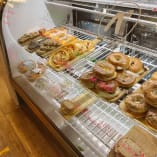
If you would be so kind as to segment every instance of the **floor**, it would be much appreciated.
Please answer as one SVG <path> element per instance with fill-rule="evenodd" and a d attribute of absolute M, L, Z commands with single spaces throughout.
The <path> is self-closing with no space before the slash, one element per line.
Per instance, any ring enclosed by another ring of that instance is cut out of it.
<path fill-rule="evenodd" d="M 11 89 L 9 84 L 8 83 L 6 68 L 3 60 L 1 50 L 0 53 L 0 157 L 69 157 L 69 154 L 68 156 L 65 150 L 64 150 L 59 146 L 58 145 L 53 138 L 49 138 L 49 135 L 39 127 L 35 121 L 29 116 L 29 114 L 22 109 L 20 107 L 16 102 L 13 96 L 12 97 L 13 93 L 10 89 Z"/>

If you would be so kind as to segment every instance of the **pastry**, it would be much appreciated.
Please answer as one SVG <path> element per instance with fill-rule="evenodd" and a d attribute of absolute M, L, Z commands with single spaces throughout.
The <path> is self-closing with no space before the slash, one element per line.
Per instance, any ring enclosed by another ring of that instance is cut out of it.
<path fill-rule="evenodd" d="M 61 112 L 66 115 L 73 115 L 74 111 L 77 107 L 77 104 L 69 100 L 64 100 L 61 105 Z"/>
<path fill-rule="evenodd" d="M 34 69 L 36 65 L 34 61 L 32 60 L 24 60 L 26 61 L 22 61 L 18 66 L 18 69 L 20 73 L 25 73 L 30 70 Z"/>
<path fill-rule="evenodd" d="M 25 34 L 21 37 L 18 39 L 18 42 L 23 45 L 24 44 L 31 40 L 36 38 L 40 36 L 39 32 L 33 32 L 31 33 Z"/>
<path fill-rule="evenodd" d="M 145 155 L 143 151 L 142 150 L 139 145 L 136 144 L 136 142 L 128 138 L 124 138 L 120 139 L 117 143 L 114 148 L 115 153 L 115 157 L 145 157 Z"/>
<path fill-rule="evenodd" d="M 97 83 L 96 86 L 96 91 L 98 95 L 108 100 L 115 99 L 113 98 L 118 97 L 121 92 L 121 91 L 118 87 L 118 83 L 116 81 L 112 81 L 104 82 L 101 81 Z"/>
<path fill-rule="evenodd" d="M 110 54 L 107 58 L 108 61 L 113 64 L 116 68 L 116 70 L 123 70 L 128 69 L 130 60 L 128 56 L 127 56 L 122 53 L 118 52 L 113 52 L 115 53 Z"/>
<path fill-rule="evenodd" d="M 126 107 L 128 112 L 132 114 L 134 117 L 139 118 L 144 117 L 149 108 L 145 101 L 144 95 L 139 93 L 134 93 L 126 97 L 125 102 Z"/>
<path fill-rule="evenodd" d="M 56 70 L 63 70 L 60 68 L 65 68 L 68 63 L 69 62 L 76 58 L 76 57 L 89 51 L 89 47 L 93 47 L 94 48 L 96 44 L 96 42 L 95 41 L 91 41 L 89 40 L 88 42 L 83 40 L 76 40 L 75 42 L 67 45 L 61 48 L 55 52 L 51 55 L 48 62 L 50 66 Z"/>
<path fill-rule="evenodd" d="M 144 93 L 145 99 L 148 104 L 152 106 L 157 107 L 157 81 L 155 82 L 156 81 L 152 81 L 147 88 L 148 89 L 144 91 Z"/>
<path fill-rule="evenodd" d="M 143 92 L 147 90 L 153 82 L 152 80 L 147 80 L 149 81 L 146 81 L 142 84 L 141 89 Z"/>
<path fill-rule="evenodd" d="M 34 81 L 38 78 L 42 76 L 46 70 L 46 68 L 44 64 L 42 63 L 36 63 L 36 67 L 27 73 L 26 75 L 29 81 L 33 82 Z"/>
<path fill-rule="evenodd" d="M 147 113 L 146 118 L 145 116 L 145 121 L 151 126 L 156 129 L 157 129 L 157 109 L 153 108 L 151 108 Z"/>
<path fill-rule="evenodd" d="M 118 75 L 116 79 L 119 84 L 120 87 L 128 88 L 132 86 L 133 86 L 136 81 L 136 77 L 132 74 L 126 71 L 122 71 L 124 72 L 118 73 Z"/>
<path fill-rule="evenodd" d="M 103 61 L 98 61 L 93 69 L 94 72 L 97 77 L 101 80 L 106 81 L 113 80 L 115 77 L 116 79 L 117 73 L 115 70 L 115 67 L 111 64 L 107 62 Z"/>
<path fill-rule="evenodd" d="M 29 52 L 33 52 L 34 51 L 40 47 L 40 45 L 38 41 L 33 40 L 33 41 L 30 42 L 27 48 L 27 49 Z"/>
<path fill-rule="evenodd" d="M 151 77 L 150 79 L 154 81 L 157 81 L 157 72 L 154 72 Z"/>
<path fill-rule="evenodd" d="M 91 72 L 85 73 L 82 75 L 81 75 L 79 79 L 81 80 L 83 84 L 84 84 L 90 89 L 96 88 L 95 87 L 95 85 L 97 81 L 97 79 L 94 74 L 94 73 L 90 71 Z"/>
<path fill-rule="evenodd" d="M 95 97 L 91 97 L 93 96 L 91 94 L 87 92 L 84 92 L 82 93 L 78 96 L 76 97 L 71 100 L 63 100 L 61 103 L 61 108 L 60 110 L 63 115 L 67 115 L 68 116 L 76 114 L 80 112 L 86 108 L 90 104 L 94 101 L 95 101 Z"/>
<path fill-rule="evenodd" d="M 135 73 L 142 74 L 144 71 L 144 66 L 140 59 L 132 57 L 130 58 L 130 62 L 128 70 L 129 70 Z"/>

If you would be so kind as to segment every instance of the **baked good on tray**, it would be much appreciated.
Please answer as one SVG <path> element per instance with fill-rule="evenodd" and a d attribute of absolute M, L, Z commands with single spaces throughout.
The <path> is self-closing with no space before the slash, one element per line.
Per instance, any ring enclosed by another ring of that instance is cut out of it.
<path fill-rule="evenodd" d="M 62 47 L 56 51 L 52 53 L 50 57 L 48 62 L 49 66 L 50 66 L 57 71 L 60 71 L 66 68 L 67 66 L 67 64 L 69 64 L 77 58 L 91 52 L 95 47 L 99 40 L 95 39 L 96 40 L 80 40 L 78 39 L 74 41 L 73 42 Z"/>
<path fill-rule="evenodd" d="M 98 81 L 96 85 L 96 93 L 103 98 L 104 98 L 109 101 L 113 101 L 118 99 L 120 97 L 121 93 L 122 92 L 118 86 L 118 85 L 117 81 L 113 80 L 111 81 L 104 82 L 102 81 Z"/>
<path fill-rule="evenodd" d="M 122 111 L 128 115 L 139 120 L 143 124 L 147 126 L 149 125 L 151 129 L 157 131 L 157 80 L 156 80 L 152 80 L 152 76 L 153 78 L 153 79 L 156 74 L 156 73 L 157 72 L 153 73 L 150 79 L 142 84 L 140 88 L 138 89 L 133 93 L 129 95 L 120 103 L 120 107 Z"/>
<path fill-rule="evenodd" d="M 19 44 L 24 45 L 30 41 L 40 36 L 40 33 L 38 32 L 30 32 L 32 33 L 28 33 L 21 36 L 18 40 Z"/>
<path fill-rule="evenodd" d="M 40 30 L 40 34 L 44 37 L 55 40 L 58 44 L 63 45 L 75 39 L 76 39 L 76 37 L 70 34 L 68 34 L 68 30 L 66 28 L 62 27 L 55 27 L 57 28 L 53 28 L 49 30 L 44 29 Z"/>
<path fill-rule="evenodd" d="M 151 108 L 147 113 L 145 119 L 145 120 L 149 125 L 157 130 L 157 109 L 155 108 Z"/>
<path fill-rule="evenodd" d="M 89 73 L 85 73 L 80 77 L 80 81 L 81 79 L 83 83 L 90 89 L 94 89 L 98 79 L 96 78 L 95 74 L 91 71 L 87 72 Z"/>
<path fill-rule="evenodd" d="M 102 61 L 98 61 L 94 67 L 93 70 L 95 74 L 97 77 L 98 78 L 103 81 L 107 81 L 115 79 L 117 77 L 117 73 L 114 66 L 108 62 Z"/>
<path fill-rule="evenodd" d="M 39 56 L 44 57 L 45 55 L 45 57 L 49 54 L 47 53 L 59 47 L 60 46 L 62 45 L 58 42 L 52 39 L 47 39 L 41 43 L 38 50 L 36 52 Z"/>
<path fill-rule="evenodd" d="M 115 53 L 111 53 L 107 58 L 108 61 L 113 64 L 116 68 L 116 70 L 123 70 L 128 69 L 130 61 L 130 58 L 126 55 L 120 52 L 113 52 Z"/>
<path fill-rule="evenodd" d="M 120 87 L 128 88 L 133 86 L 135 83 L 136 82 L 136 78 L 133 74 L 128 72 L 129 71 L 125 71 L 118 73 L 118 74 L 116 79 Z"/>
<path fill-rule="evenodd" d="M 36 80 L 38 78 L 42 76 L 46 70 L 46 68 L 44 64 L 42 63 L 36 63 L 36 67 L 27 73 L 26 74 L 28 80 L 32 82 Z"/>
<path fill-rule="evenodd" d="M 144 65 L 140 59 L 128 56 L 120 52 L 114 52 L 110 54 L 103 60 L 97 61 L 94 66 L 91 73 L 83 73 L 80 77 L 81 82 L 88 88 L 93 90 L 94 91 L 100 96 L 111 102 L 116 101 L 122 97 L 126 92 L 126 88 L 127 89 L 133 86 L 143 77 L 147 74 L 148 68 L 144 67 Z M 113 84 L 117 87 L 112 91 L 110 91 L 111 88 Z"/>
<path fill-rule="evenodd" d="M 129 138 L 123 138 L 121 139 L 120 139 L 117 143 L 114 148 L 115 156 L 116 157 L 145 157 L 145 155 L 142 149 L 136 142 Z"/>
<path fill-rule="evenodd" d="M 22 61 L 18 66 L 18 69 L 20 73 L 26 73 L 26 72 L 35 68 L 36 64 L 33 60 L 24 60 L 26 61 Z"/>
<path fill-rule="evenodd" d="M 147 69 L 145 69 L 144 65 L 140 59 L 138 58 L 128 56 L 120 52 L 115 52 L 111 53 L 111 54 L 107 56 L 106 60 L 111 63 L 111 64 L 115 66 L 116 70 L 119 71 L 127 70 L 138 75 L 142 75 Z"/>
<path fill-rule="evenodd" d="M 149 108 L 149 104 L 148 106 L 145 100 L 144 95 L 141 93 L 134 93 L 126 97 L 126 99 L 124 100 L 126 107 L 127 111 L 132 114 L 135 118 L 138 118 L 145 117 L 145 115 Z"/>
<path fill-rule="evenodd" d="M 94 103 L 97 99 L 97 98 L 92 95 L 88 92 L 84 92 L 74 98 L 70 99 L 66 99 L 61 102 L 61 106 L 60 111 L 63 116 L 67 119 L 68 119 L 84 110 L 85 109 L 90 105 Z"/>

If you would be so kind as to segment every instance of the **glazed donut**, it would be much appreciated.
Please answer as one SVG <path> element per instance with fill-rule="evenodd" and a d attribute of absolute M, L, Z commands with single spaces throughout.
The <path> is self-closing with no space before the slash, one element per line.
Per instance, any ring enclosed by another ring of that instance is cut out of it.
<path fill-rule="evenodd" d="M 116 70 L 115 72 L 115 67 L 111 64 L 107 62 L 103 61 L 98 61 L 93 69 L 94 72 L 99 79 L 104 81 L 108 81 L 113 79 L 116 78 L 117 74 Z"/>
<path fill-rule="evenodd" d="M 143 94 L 138 93 L 134 93 L 126 97 L 125 102 L 126 107 L 129 112 L 138 118 L 144 117 L 146 112 L 147 112 L 149 108 L 147 104 L 145 103 L 145 99 Z"/>
<path fill-rule="evenodd" d="M 151 77 L 150 79 L 154 81 L 157 81 L 157 72 L 154 72 Z"/>
<path fill-rule="evenodd" d="M 157 82 L 152 82 L 149 86 L 145 92 L 144 90 L 144 95 L 147 103 L 152 106 L 157 107 Z"/>
<path fill-rule="evenodd" d="M 116 81 L 117 80 L 119 84 L 119 86 L 128 88 L 129 87 L 130 87 L 134 84 L 136 80 L 135 76 L 125 71 L 123 72 L 118 74 Z"/>
<path fill-rule="evenodd" d="M 97 79 L 94 74 L 94 73 L 90 71 L 90 72 L 82 74 L 79 79 L 89 88 L 91 89 L 94 88 L 97 81 Z"/>
<path fill-rule="evenodd" d="M 144 68 L 143 64 L 140 59 L 132 57 L 131 59 L 130 57 L 129 69 L 127 69 L 135 73 L 139 73 L 140 74 L 144 72 L 144 70 L 143 66 Z"/>
<path fill-rule="evenodd" d="M 147 113 L 145 119 L 146 122 L 151 126 L 156 129 L 157 129 L 157 109 L 153 108 L 151 108 Z"/>
<path fill-rule="evenodd" d="M 125 54 L 118 52 L 114 52 L 116 53 L 113 53 L 107 57 L 107 60 L 115 66 L 116 66 L 116 69 L 119 70 L 123 70 L 128 68 L 129 66 L 129 64 L 130 60 L 128 56 L 124 55 Z"/>

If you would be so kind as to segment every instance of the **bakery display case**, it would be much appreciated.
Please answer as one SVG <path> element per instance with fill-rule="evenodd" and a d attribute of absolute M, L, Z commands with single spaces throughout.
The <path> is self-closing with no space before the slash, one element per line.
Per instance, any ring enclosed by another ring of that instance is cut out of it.
<path fill-rule="evenodd" d="M 157 135 L 157 118 L 156 99 L 157 78 L 156 74 L 157 68 L 156 38 L 157 12 L 157 4 L 155 0 L 149 1 L 145 0 L 129 2 L 124 1 L 92 0 L 67 0 L 26 0 L 19 2 L 5 2 L 2 9 L 1 26 L 1 40 L 3 44 L 4 54 L 7 58 L 11 82 L 18 96 L 22 98 L 26 104 L 43 124 L 69 152 L 72 156 L 97 157 L 107 157 L 114 148 L 115 144 L 134 127 L 137 126 L 152 136 L 156 141 Z M 125 140 L 129 143 L 133 143 L 129 140 Z M 117 20 L 119 24 L 113 22 Z M 113 21 L 115 17 L 118 17 Z"/>

